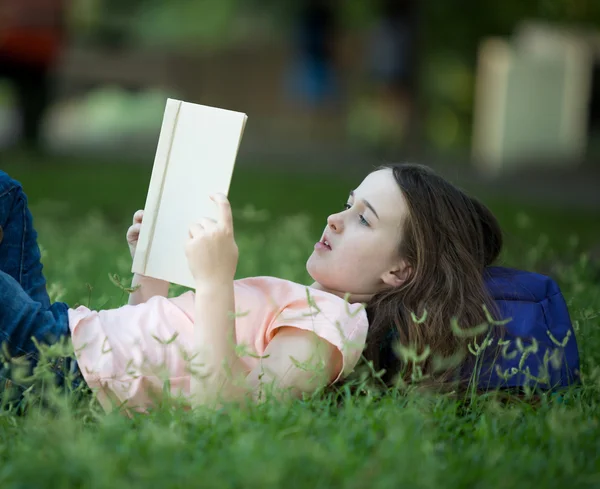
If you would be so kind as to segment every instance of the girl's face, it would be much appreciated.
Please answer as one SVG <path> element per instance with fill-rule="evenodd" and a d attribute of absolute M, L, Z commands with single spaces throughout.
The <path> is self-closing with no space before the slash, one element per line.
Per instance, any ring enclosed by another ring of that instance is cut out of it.
<path fill-rule="evenodd" d="M 327 220 L 327 225 L 322 237 L 307 262 L 307 271 L 316 282 L 313 287 L 328 291 L 341 296 L 349 292 L 355 301 L 365 300 L 371 295 L 386 287 L 401 285 L 406 279 L 409 268 L 399 254 L 402 226 L 408 214 L 408 210 L 401 191 L 390 169 L 382 169 L 369 174 L 357 188 L 349 195 L 347 205 L 340 212 L 330 215 Z"/>

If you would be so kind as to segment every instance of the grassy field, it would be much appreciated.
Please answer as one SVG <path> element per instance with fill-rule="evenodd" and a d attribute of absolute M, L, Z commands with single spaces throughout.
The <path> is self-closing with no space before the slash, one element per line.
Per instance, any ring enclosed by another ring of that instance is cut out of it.
<path fill-rule="evenodd" d="M 57 487 L 115 488 L 251 487 L 324 488 L 508 488 L 534 486 L 542 488 L 600 487 L 600 317 L 600 268 L 587 252 L 600 241 L 599 216 L 562 209 L 526 207 L 519 203 L 490 200 L 481 195 L 499 217 L 508 237 L 502 263 L 550 273 L 559 282 L 570 308 L 582 357 L 583 386 L 556 397 L 542 398 L 538 405 L 515 401 L 505 406 L 490 396 L 455 400 L 396 391 L 382 398 L 367 389 L 365 395 L 352 397 L 345 391 L 290 403 L 270 403 L 245 410 L 227 408 L 220 412 L 187 412 L 166 403 L 149 415 L 130 418 L 104 414 L 90 397 L 48 397 L 46 409 L 32 409 L 23 417 L 8 409 L 0 412 L 0 485 L 2 489 Z M 39 235 L 50 293 L 54 299 L 96 307 L 115 307 L 126 302 L 126 295 L 108 279 L 111 273 L 128 282 L 130 261 L 124 235 L 134 210 L 143 206 L 151 169 L 147 166 L 64 161 L 36 167 L 24 161 L 0 166 L 23 182 L 29 197 Z M 266 274 L 307 282 L 304 262 L 324 226 L 327 214 L 343 206 L 348 191 L 359 183 L 350 179 L 278 174 L 239 169 L 232 185 L 231 198 L 240 253 L 239 276 Z M 44 396 L 31 392 L 32 403 Z"/>

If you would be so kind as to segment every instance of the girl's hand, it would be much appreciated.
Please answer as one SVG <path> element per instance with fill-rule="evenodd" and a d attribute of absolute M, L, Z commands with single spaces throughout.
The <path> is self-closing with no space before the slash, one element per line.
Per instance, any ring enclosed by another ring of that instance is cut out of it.
<path fill-rule="evenodd" d="M 217 221 L 207 218 L 203 218 L 197 223 L 191 225 L 189 231 L 189 238 L 185 246 L 185 250 L 190 270 L 198 286 L 206 285 L 225 284 L 234 279 L 238 258 L 238 247 L 234 240 L 233 221 L 230 203 L 225 195 L 217 194 L 210 197 L 218 208 L 218 216 Z"/>
<path fill-rule="evenodd" d="M 133 219 L 133 224 L 128 228 L 126 236 L 132 259 L 134 257 L 139 237 L 140 230 L 144 212 L 143 210 L 139 210 L 134 213 Z"/>

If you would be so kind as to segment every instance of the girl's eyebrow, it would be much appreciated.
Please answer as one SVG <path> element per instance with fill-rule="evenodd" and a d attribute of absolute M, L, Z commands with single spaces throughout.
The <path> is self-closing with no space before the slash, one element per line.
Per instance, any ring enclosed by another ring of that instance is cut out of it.
<path fill-rule="evenodd" d="M 379 220 L 379 217 L 377 213 L 371 204 L 365 199 L 361 199 L 361 200 L 365 205 L 367 207 L 371 210 L 378 220 Z M 350 191 L 350 197 L 354 198 L 354 191 Z"/>

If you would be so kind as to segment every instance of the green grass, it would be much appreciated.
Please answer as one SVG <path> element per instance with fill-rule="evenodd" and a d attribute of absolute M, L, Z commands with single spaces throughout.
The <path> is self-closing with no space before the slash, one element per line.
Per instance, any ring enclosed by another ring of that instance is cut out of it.
<path fill-rule="evenodd" d="M 582 487 L 600 487 L 600 405 L 600 273 L 583 251 L 599 241 L 597 216 L 550 209 L 536 209 L 513 202 L 487 201 L 499 217 L 510 239 L 503 260 L 516 266 L 551 272 L 560 284 L 570 308 L 582 357 L 584 387 L 566 393 L 561 400 L 545 397 L 537 407 L 516 401 L 507 405 L 483 397 L 461 400 L 399 392 L 380 398 L 371 392 L 357 398 L 339 392 L 344 401 L 340 407 L 329 394 L 291 403 L 269 403 L 244 410 L 227 408 L 220 412 L 186 412 L 166 402 L 149 415 L 126 418 L 115 414 L 105 415 L 90 397 L 47 398 L 48 408 L 32 409 L 22 417 L 11 411 L 0 411 L 0 486 L 4 489 L 39 487 L 133 488 L 240 487 L 335 488 L 447 488 Z M 130 279 L 130 261 L 124 235 L 133 211 L 143 205 L 151 168 L 137 165 L 62 163 L 46 167 L 23 164 L 1 166 L 24 183 L 36 222 L 52 298 L 97 307 L 117 307 L 127 299 L 107 276 L 116 272 L 125 282 Z M 231 192 L 240 254 L 239 276 L 269 274 L 303 282 L 308 279 L 303 264 L 329 213 L 345 203 L 346 193 L 357 181 L 321 177 L 263 173 L 243 169 L 236 173 Z M 249 205 L 268 212 L 268 218 L 248 211 Z M 31 393 L 32 402 L 40 399 L 39 393 Z"/>

